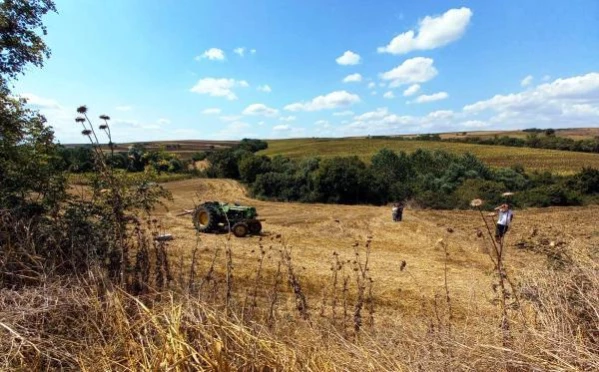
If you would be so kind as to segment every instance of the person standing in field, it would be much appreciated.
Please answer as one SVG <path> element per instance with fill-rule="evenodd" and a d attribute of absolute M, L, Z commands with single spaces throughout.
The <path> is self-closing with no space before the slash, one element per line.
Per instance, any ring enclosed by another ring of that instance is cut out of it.
<path fill-rule="evenodd" d="M 402 221 L 403 211 L 404 207 L 403 203 L 400 202 L 398 203 L 393 204 L 392 213 L 392 217 L 394 222 L 398 222 Z"/>
<path fill-rule="evenodd" d="M 403 202 L 401 202 L 397 204 L 398 211 L 397 212 L 397 221 L 402 221 L 403 215 L 404 206 Z"/>
<path fill-rule="evenodd" d="M 508 232 L 509 226 L 513 219 L 513 212 L 509 204 L 505 203 L 495 208 L 496 211 L 498 211 L 498 218 L 496 226 L 496 231 L 495 238 L 497 242 L 501 242 L 504 236 Z"/>

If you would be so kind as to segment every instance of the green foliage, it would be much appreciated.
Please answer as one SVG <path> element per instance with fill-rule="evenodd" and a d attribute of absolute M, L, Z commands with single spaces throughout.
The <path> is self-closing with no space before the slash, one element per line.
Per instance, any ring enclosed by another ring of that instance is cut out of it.
<path fill-rule="evenodd" d="M 70 172 L 81 173 L 89 172 L 93 169 L 94 163 L 94 153 L 91 147 L 87 146 L 79 146 L 72 148 L 66 148 L 61 146 L 58 151 L 63 161 L 64 169 Z M 115 163 L 118 160 L 114 159 Z"/>
<path fill-rule="evenodd" d="M 269 172 L 271 162 L 269 157 L 263 156 L 257 156 L 252 153 L 248 153 L 241 157 L 238 166 L 239 170 L 240 178 L 243 182 L 250 184 L 255 181 L 257 176 L 261 174 Z"/>
<path fill-rule="evenodd" d="M 584 194 L 599 194 L 599 169 L 597 169 L 586 167 L 579 173 L 574 176 L 569 185 L 576 190 Z"/>
<path fill-rule="evenodd" d="M 192 155 L 192 160 L 195 161 L 202 161 L 206 159 L 207 155 L 207 153 L 202 151 L 203 152 L 197 152 Z"/>
<path fill-rule="evenodd" d="M 60 170 L 62 162 L 55 144 L 52 130 L 47 126 L 45 118 L 34 111 L 24 107 L 26 101 L 12 98 L 8 86 L 8 81 L 17 77 L 29 63 L 40 67 L 45 57 L 49 56 L 49 50 L 37 32 L 41 28 L 42 34 L 46 32 L 41 20 L 44 14 L 56 10 L 52 1 L 37 0 L 21 1 L 13 0 L 0 2 L 0 162 L 0 209 L 8 209 L 20 213 L 26 212 L 35 214 L 56 211 L 56 206 L 65 196 L 65 178 Z"/>
<path fill-rule="evenodd" d="M 498 204 L 506 200 L 501 196 L 505 191 L 518 192 L 518 197 L 512 201 L 519 206 L 575 205 L 592 200 L 588 197 L 597 191 L 597 170 L 590 168 L 575 176 L 561 177 L 548 172 L 527 174 L 522 166 L 492 169 L 472 154 L 457 155 L 442 151 L 431 151 L 420 149 L 410 154 L 383 149 L 374 155 L 369 166 L 357 157 L 309 158 L 294 160 L 278 155 L 271 159 L 237 148 L 215 152 L 210 155 L 211 165 L 209 176 L 235 178 L 247 184 L 253 196 L 278 200 L 351 204 L 368 203 L 379 205 L 397 201 L 412 199 L 421 207 L 443 209 L 468 208 L 471 199 L 484 198 L 488 207 Z M 567 185 L 575 190 L 570 191 L 562 185 Z"/>
<path fill-rule="evenodd" d="M 485 207 L 490 209 L 494 206 L 501 204 L 505 199 L 500 195 L 505 192 L 506 186 L 502 182 L 478 179 L 468 179 L 457 188 L 454 193 L 455 201 L 455 207 L 462 209 L 465 209 L 469 208 L 471 200 L 479 198 L 485 200 Z"/>
<path fill-rule="evenodd" d="M 235 147 L 237 148 L 245 150 L 254 153 L 268 148 L 268 145 L 266 141 L 255 139 L 249 139 L 245 138 L 247 139 L 242 139 L 242 141 Z"/>
<path fill-rule="evenodd" d="M 314 175 L 315 189 L 318 194 L 322 195 L 322 201 L 327 202 L 349 204 L 357 203 L 365 199 L 364 196 L 368 190 L 366 172 L 366 165 L 357 157 L 339 157 L 324 160 Z"/>
<path fill-rule="evenodd" d="M 539 186 L 523 192 L 516 195 L 515 201 L 522 206 L 529 207 L 533 206 L 540 207 L 557 206 L 580 205 L 583 203 L 583 196 L 578 192 L 574 190 L 570 190 L 567 186 L 562 183 L 556 184 Z"/>
<path fill-rule="evenodd" d="M 49 12 L 56 12 L 54 1 L 48 0 L 5 0 L 0 3 L 0 83 L 4 87 L 8 79 L 13 79 L 24 70 L 25 66 L 30 63 L 38 67 L 42 66 L 45 58 L 49 57 L 50 51 L 37 30 L 46 35 L 46 29 L 42 22 L 42 17 Z"/>
<path fill-rule="evenodd" d="M 238 155 L 233 148 L 224 150 L 215 151 L 209 154 L 207 158 L 211 166 L 207 170 L 207 175 L 210 177 L 239 179 L 239 170 L 237 162 L 239 161 Z"/>
<path fill-rule="evenodd" d="M 62 172 L 62 161 L 58 153 L 58 148 L 53 142 L 54 138 L 51 129 L 45 125 L 45 118 L 37 113 L 25 108 L 23 102 L 10 98 L 5 95 L 0 95 L 0 117 L 2 121 L 0 128 L 0 208 L 7 208 L 24 211 L 30 208 L 47 211 L 54 209 L 55 205 L 65 197 L 65 178 Z"/>

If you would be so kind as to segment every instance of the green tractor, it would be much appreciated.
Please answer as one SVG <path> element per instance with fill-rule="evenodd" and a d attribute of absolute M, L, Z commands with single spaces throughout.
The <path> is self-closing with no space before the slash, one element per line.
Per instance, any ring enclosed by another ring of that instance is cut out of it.
<path fill-rule="evenodd" d="M 247 206 L 242 206 L 235 204 L 224 203 L 215 201 L 206 202 L 196 207 L 192 214 L 192 219 L 195 227 L 199 232 L 214 233 L 230 230 L 236 237 L 244 237 L 249 234 L 256 235 L 260 234 L 262 227 L 261 223 L 257 218 L 258 214 L 255 207 Z"/>

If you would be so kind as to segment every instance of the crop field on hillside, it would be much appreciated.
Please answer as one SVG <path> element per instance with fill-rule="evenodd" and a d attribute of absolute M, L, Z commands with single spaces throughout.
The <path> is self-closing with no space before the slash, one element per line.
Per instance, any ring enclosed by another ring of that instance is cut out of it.
<path fill-rule="evenodd" d="M 323 157 L 344 156 L 356 155 L 366 161 L 374 154 L 382 148 L 386 148 L 398 151 L 412 152 L 420 148 L 432 150 L 441 150 L 461 154 L 469 152 L 475 155 L 492 166 L 505 167 L 521 164 L 528 170 L 550 171 L 560 173 L 573 173 L 585 166 L 599 168 L 599 154 L 585 153 L 540 149 L 455 143 L 448 143 L 428 141 L 404 141 L 389 139 L 348 138 L 344 139 L 304 139 L 274 140 L 268 141 L 269 148 L 260 153 L 269 156 L 282 155 L 294 158 L 317 156 Z"/>
<path fill-rule="evenodd" d="M 505 136 L 519 138 L 525 138 L 532 133 L 519 130 L 515 130 L 513 131 L 471 131 L 463 132 L 441 133 L 440 136 L 442 139 L 475 137 L 484 138 L 488 138 L 496 136 Z M 599 136 L 599 128 L 573 128 L 569 129 L 556 129 L 555 136 L 568 138 L 576 140 L 589 139 Z"/>
<path fill-rule="evenodd" d="M 116 143 L 114 150 L 116 152 L 124 152 L 128 151 L 129 147 L 135 144 L 144 146 L 147 150 L 152 151 L 163 149 L 168 152 L 174 153 L 184 160 L 191 158 L 194 153 L 203 151 L 208 152 L 216 150 L 228 148 L 239 142 L 237 141 L 221 141 L 199 140 L 173 140 L 171 141 L 155 141 L 123 143 Z M 69 147 L 80 146 L 80 144 L 68 144 L 64 147 Z M 109 147 L 105 144 L 102 149 L 105 151 L 109 151 Z"/>

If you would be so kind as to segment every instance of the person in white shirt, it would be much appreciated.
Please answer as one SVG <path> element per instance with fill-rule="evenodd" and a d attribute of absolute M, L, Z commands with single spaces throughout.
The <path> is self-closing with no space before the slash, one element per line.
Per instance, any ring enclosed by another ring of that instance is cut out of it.
<path fill-rule="evenodd" d="M 498 211 L 498 218 L 496 226 L 496 231 L 495 238 L 499 243 L 503 238 L 503 236 L 508 232 L 509 226 L 513 219 L 513 212 L 509 204 L 505 203 L 495 208 L 496 211 Z"/>
<path fill-rule="evenodd" d="M 392 209 L 392 218 L 394 222 L 397 222 L 398 220 L 398 209 L 399 211 L 398 204 L 396 203 L 394 203 Z"/>

